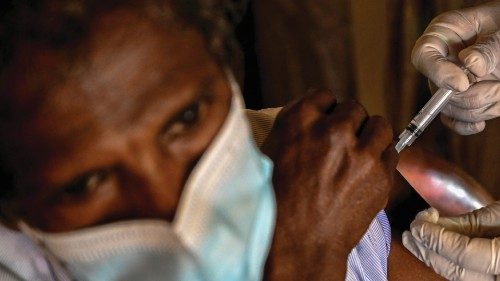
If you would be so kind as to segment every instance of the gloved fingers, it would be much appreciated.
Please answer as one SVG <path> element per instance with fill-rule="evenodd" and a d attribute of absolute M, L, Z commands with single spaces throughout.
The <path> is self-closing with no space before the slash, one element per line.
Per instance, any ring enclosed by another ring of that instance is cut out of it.
<path fill-rule="evenodd" d="M 497 31 L 491 34 L 484 35 L 480 36 L 474 44 L 462 50 L 459 54 L 459 58 L 465 67 L 471 71 L 474 75 L 478 77 L 482 77 L 492 72 L 496 67 L 498 63 L 498 56 L 500 53 L 500 32 Z"/>
<path fill-rule="evenodd" d="M 426 248 L 415 240 L 409 231 L 404 231 L 402 240 L 403 244 L 411 253 L 441 276 L 449 280 L 479 280 L 477 281 L 486 280 L 495 280 L 495 277 L 491 275 L 477 272 L 461 267 L 435 252 Z"/>
<path fill-rule="evenodd" d="M 460 12 L 456 11 L 452 11 L 440 15 L 433 20 L 423 34 L 417 41 L 412 51 L 412 62 L 414 66 L 440 88 L 452 89 L 459 92 L 463 92 L 468 88 L 469 84 L 468 78 L 458 66 L 459 62 L 458 54 L 469 42 L 472 44 L 477 35 L 477 28 Z"/>
<path fill-rule="evenodd" d="M 480 108 L 466 109 L 450 104 L 445 105 L 442 111 L 443 114 L 448 116 L 457 121 L 472 123 L 476 123 L 489 120 L 499 116 L 500 114 L 500 105 L 496 103 L 492 103 L 487 105 Z"/>
<path fill-rule="evenodd" d="M 487 206 L 460 216 L 448 217 L 440 217 L 437 219 L 437 223 L 449 230 L 472 237 L 494 238 L 500 236 L 500 201 L 497 201 Z"/>
<path fill-rule="evenodd" d="M 486 80 L 484 81 L 478 82 L 470 86 L 470 87 L 467 91 L 460 93 L 455 93 L 450 97 L 449 104 L 458 107 L 465 109 L 479 109 L 500 101 L 500 82 L 496 81 Z M 500 112 L 500 109 L 496 110 Z"/>
<path fill-rule="evenodd" d="M 467 268 L 474 271 L 490 274 L 500 274 L 500 245 L 496 239 L 472 238 L 446 229 L 439 225 L 423 221 L 416 220 L 410 225 L 412 237 L 419 243 L 426 248 L 435 252 L 461 267 Z"/>
<path fill-rule="evenodd" d="M 441 88 L 451 89 L 455 91 L 462 92 L 468 89 L 469 85 L 469 80 L 461 68 L 447 58 L 448 52 L 448 48 L 445 42 L 440 38 L 429 34 L 425 34 L 419 38 L 412 52 L 412 63 L 421 73 L 427 77 L 437 86 Z"/>
<path fill-rule="evenodd" d="M 484 121 L 476 122 L 477 123 L 464 122 L 457 120 L 454 119 L 444 114 L 441 114 L 440 117 L 443 124 L 457 133 L 461 135 L 469 135 L 478 133 L 484 130 L 484 129 L 486 125 Z"/>

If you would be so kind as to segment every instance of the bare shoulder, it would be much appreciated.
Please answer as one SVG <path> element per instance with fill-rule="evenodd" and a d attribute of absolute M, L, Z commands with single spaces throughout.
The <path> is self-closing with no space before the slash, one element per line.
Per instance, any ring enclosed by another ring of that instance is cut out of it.
<path fill-rule="evenodd" d="M 409 281 L 416 280 L 414 281 L 429 280 L 446 280 L 434 272 L 434 271 L 412 255 L 410 252 L 405 249 L 401 242 L 393 239 L 391 243 L 391 250 L 388 261 L 388 280 L 402 280 Z"/>

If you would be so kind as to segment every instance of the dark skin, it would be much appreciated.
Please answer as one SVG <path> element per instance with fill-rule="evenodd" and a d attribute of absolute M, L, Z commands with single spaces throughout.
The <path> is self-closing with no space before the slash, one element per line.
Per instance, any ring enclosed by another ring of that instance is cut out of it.
<path fill-rule="evenodd" d="M 24 173 L 19 189 L 20 195 L 16 203 L 16 212 L 32 225 L 49 232 L 67 231 L 123 219 L 154 217 L 172 220 L 183 185 L 192 168 L 221 126 L 229 109 L 231 94 L 225 75 L 203 46 L 202 36 L 193 29 L 177 24 L 166 30 L 130 11 L 118 10 L 96 21 L 88 41 L 89 47 L 84 61 L 72 69 L 68 78 L 51 86 L 39 115 L 27 120 L 19 120 L 15 127 L 24 129 L 13 136 L 20 147 L 13 160 L 14 169 Z M 57 52 L 35 48 L 33 63 L 42 72 L 50 73 L 54 65 L 65 65 Z M 36 74 L 28 73 L 16 79 L 16 86 L 30 84 Z M 122 22 L 136 22 L 133 27 Z M 33 142 L 32 134 L 37 136 Z"/>
<path fill-rule="evenodd" d="M 342 269 L 346 267 L 346 257 L 366 231 L 373 217 L 385 206 L 393 179 L 397 157 L 392 145 L 392 130 L 386 120 L 380 117 L 369 117 L 361 105 L 353 101 L 337 104 L 333 95 L 328 91 L 318 91 L 311 94 L 306 98 L 284 110 L 278 119 L 276 125 L 263 149 L 269 154 L 278 168 L 273 175 L 278 207 L 278 221 L 283 221 L 276 228 L 270 263 L 270 274 L 280 280 L 324 280 L 334 276 L 341 279 L 345 272 L 327 265 L 343 263 Z M 291 275 L 290 266 L 312 262 L 324 270 L 301 270 L 302 275 Z M 289 262 L 274 264 L 274 255 L 288 257 Z M 337 228 L 336 225 L 347 225 L 351 222 L 356 222 L 353 227 Z M 303 237 L 290 236 L 294 232 L 309 233 Z M 307 245 L 296 250 L 295 245 Z M 306 168 L 298 163 L 309 163 Z M 288 149 L 296 146 L 303 149 Z M 292 255 L 299 250 L 301 255 Z M 295 198 L 305 198 L 299 201 Z"/>
<path fill-rule="evenodd" d="M 263 146 L 262 150 L 272 158 L 275 165 L 273 181 L 278 207 L 275 235 L 266 267 L 267 280 L 345 280 L 347 258 L 352 248 L 356 246 L 377 213 L 386 206 L 391 192 L 397 160 L 397 154 L 394 148 L 392 129 L 386 120 L 380 116 L 369 117 L 363 107 L 354 100 L 338 104 L 330 90 L 312 91 L 305 97 L 284 108 L 278 116 L 274 127 Z M 388 280 L 443 280 L 403 248 L 401 242 L 393 240 L 388 265 Z"/>
<path fill-rule="evenodd" d="M 158 218 L 172 220 L 185 182 L 192 169 L 223 123 L 230 106 L 231 92 L 222 68 L 205 48 L 201 34 L 194 29 L 174 20 L 165 28 L 132 10 L 118 9 L 102 16 L 94 22 L 83 54 L 75 59 L 70 59 L 56 50 L 35 46 L 23 48 L 23 57 L 29 56 L 29 68 L 19 60 L 14 62 L 8 87 L 18 99 L 13 104 L 24 118 L 15 119 L 9 139 L 15 145 L 10 151 L 10 168 L 18 175 L 17 196 L 12 200 L 2 203 L 2 212 L 14 222 L 21 219 L 33 226 L 48 232 L 63 232 L 125 219 L 144 218 Z M 309 95 L 282 113 L 264 148 L 275 164 L 273 182 L 275 187 L 278 207 L 278 220 L 268 265 L 267 280 L 305 280 L 298 277 L 307 277 L 311 280 L 343 280 L 348 252 L 356 245 L 376 213 L 385 206 L 396 163 L 394 153 L 389 147 L 392 137 L 388 123 L 377 117 L 368 119 L 363 108 L 355 103 L 336 104 L 332 93 L 320 91 Z M 41 87 L 46 98 L 34 112 L 32 105 Z M 66 73 L 63 80 L 57 73 Z"/>

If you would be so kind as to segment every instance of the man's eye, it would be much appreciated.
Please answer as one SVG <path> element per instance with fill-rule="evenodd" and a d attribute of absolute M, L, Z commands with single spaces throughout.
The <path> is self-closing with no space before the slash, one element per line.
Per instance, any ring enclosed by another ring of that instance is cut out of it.
<path fill-rule="evenodd" d="M 167 134 L 168 137 L 176 137 L 181 135 L 189 130 L 189 129 L 197 124 L 199 120 L 200 110 L 200 105 L 199 101 L 187 108 L 177 116 L 174 121 L 168 129 Z"/>
<path fill-rule="evenodd" d="M 198 117 L 199 104 L 197 102 L 196 104 L 191 106 L 184 111 L 181 115 L 179 122 L 181 122 L 184 124 L 189 124 L 193 123 L 197 121 Z"/>
<path fill-rule="evenodd" d="M 108 173 L 104 171 L 98 171 L 80 177 L 64 187 L 62 191 L 58 195 L 56 199 L 58 201 L 76 200 L 83 199 L 92 194 L 105 182 L 108 176 Z"/>

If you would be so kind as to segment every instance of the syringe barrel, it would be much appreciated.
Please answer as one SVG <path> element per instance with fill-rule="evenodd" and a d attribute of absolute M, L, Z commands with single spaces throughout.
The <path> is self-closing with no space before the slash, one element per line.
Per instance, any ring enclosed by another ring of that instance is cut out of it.
<path fill-rule="evenodd" d="M 453 94 L 454 92 L 448 89 L 439 89 L 424 106 L 419 112 L 413 119 L 410 124 L 411 125 L 415 126 L 414 130 L 416 130 L 417 137 L 434 119 L 441 111 Z"/>

